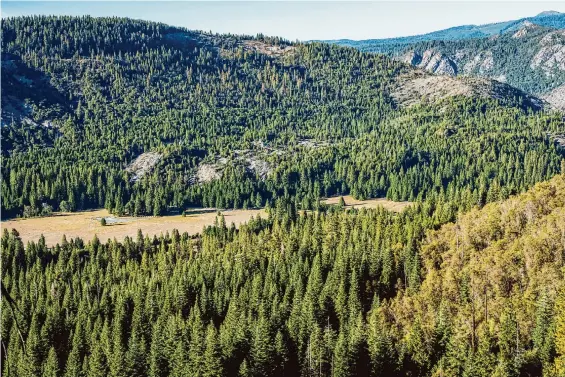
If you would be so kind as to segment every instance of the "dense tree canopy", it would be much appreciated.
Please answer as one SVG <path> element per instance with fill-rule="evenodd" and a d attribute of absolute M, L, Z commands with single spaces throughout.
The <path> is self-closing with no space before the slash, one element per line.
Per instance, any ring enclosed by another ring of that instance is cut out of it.
<path fill-rule="evenodd" d="M 275 38 L 206 34 L 154 23 L 115 18 L 67 17 L 21 17 L 2 20 L 3 114 L 2 217 L 47 215 L 53 210 L 75 210 L 104 207 L 115 213 L 163 215 L 168 206 L 213 206 L 221 208 L 261 206 L 287 195 L 308 210 L 319 197 L 350 193 L 357 197 L 386 196 L 393 199 L 413 200 L 441 194 L 466 206 L 489 200 L 489 191 L 501 192 L 502 197 L 523 190 L 557 172 L 564 153 L 552 139 L 563 131 L 562 117 L 523 109 L 520 104 L 473 98 L 455 98 L 405 109 L 397 107 L 389 93 L 409 67 L 384 57 L 319 43 L 294 44 Z M 138 180 L 126 167 L 145 151 L 163 155 L 153 170 Z M 196 172 L 204 164 L 217 164 L 218 159 L 225 161 L 223 173 L 216 179 L 199 183 Z M 268 167 L 265 175 L 240 158 L 241 154 Z"/>
<path fill-rule="evenodd" d="M 257 218 L 237 229 L 222 217 L 200 234 L 168 234 L 151 238 L 143 234 L 123 240 L 66 240 L 51 248 L 42 239 L 24 245 L 17 231 L 4 229 L 1 240 L 2 280 L 1 351 L 3 375 L 67 377 L 178 376 L 561 376 L 565 368 L 565 289 L 563 282 L 565 238 L 565 177 L 552 175 L 565 170 L 564 149 L 555 141 L 564 134 L 563 116 L 527 108 L 519 99 L 452 98 L 400 109 L 390 94 L 411 68 L 382 56 L 319 43 L 301 44 L 275 38 L 209 34 L 127 19 L 79 17 L 19 17 L 2 21 L 2 216 L 30 216 L 103 207 L 121 215 L 164 215 L 168 209 L 194 205 L 222 208 L 267 206 L 269 218 Z M 402 213 L 379 209 L 346 210 L 343 199 L 337 207 L 320 206 L 320 197 L 344 194 L 416 201 Z M 155 158 L 156 164 L 143 177 L 129 168 L 139 156 Z M 213 179 L 202 179 L 202 166 Z"/>
<path fill-rule="evenodd" d="M 256 219 L 238 229 L 226 226 L 223 218 L 196 237 L 175 232 L 151 239 L 139 233 L 136 239 L 126 238 L 123 243 L 64 239 L 54 248 L 46 248 L 44 240 L 23 245 L 16 231 L 4 230 L 2 238 L 2 283 L 6 290 L 2 304 L 3 375 L 10 376 L 361 376 L 558 376 L 563 367 L 564 295 L 563 274 L 565 242 L 565 176 L 559 176 L 516 198 L 475 209 L 436 231 L 428 230 L 444 217 L 445 206 L 427 201 L 396 215 L 381 209 L 344 212 L 339 206 L 327 212 L 297 213 L 289 202 L 279 199 L 267 219 Z"/>

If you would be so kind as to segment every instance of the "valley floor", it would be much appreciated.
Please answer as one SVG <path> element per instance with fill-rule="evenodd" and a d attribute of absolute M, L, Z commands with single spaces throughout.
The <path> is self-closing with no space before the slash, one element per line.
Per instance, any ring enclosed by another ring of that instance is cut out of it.
<path fill-rule="evenodd" d="M 202 231 L 203 227 L 213 225 L 218 211 L 210 207 L 187 210 L 186 218 L 180 215 L 157 217 L 116 217 L 110 214 L 105 209 L 70 213 L 57 213 L 50 217 L 8 220 L 1 223 L 1 228 L 16 229 L 25 245 L 29 241 L 37 241 L 43 233 L 47 246 L 53 246 L 61 241 L 64 234 L 68 240 L 79 237 L 86 242 L 92 239 L 96 234 L 102 242 L 115 238 L 120 242 L 127 236 L 135 238 L 139 228 L 145 236 L 146 234 L 152 237 L 177 229 L 181 234 L 185 232 L 194 234 Z M 383 198 L 360 201 L 348 196 L 344 196 L 346 208 L 375 208 L 380 205 L 389 210 L 398 212 L 409 206 L 410 202 L 394 202 Z M 266 212 L 262 209 L 253 209 L 241 210 L 221 210 L 229 227 L 232 222 L 237 226 L 259 215 L 266 217 Z M 339 203 L 339 197 L 325 199 L 326 204 L 335 204 Z M 99 223 L 102 216 L 106 219 L 107 225 L 103 226 Z"/>
<path fill-rule="evenodd" d="M 67 213 L 58 213 L 51 217 L 20 219 L 2 222 L 2 228 L 16 229 L 25 245 L 29 241 L 37 241 L 43 233 L 47 246 L 53 246 L 61 241 L 64 234 L 68 240 L 78 237 L 82 238 L 85 242 L 91 240 L 96 233 L 102 242 L 115 238 L 120 242 L 127 236 L 135 238 L 139 229 L 145 234 L 150 236 L 163 234 L 177 228 L 181 234 L 185 232 L 192 234 L 201 232 L 203 227 L 214 224 L 217 213 L 214 209 L 205 209 L 195 210 L 184 217 L 180 215 L 157 217 L 115 217 L 109 214 L 106 209 L 101 210 Z M 266 216 L 265 210 L 232 210 L 222 211 L 228 226 L 233 222 L 237 225 L 247 221 L 253 216 Z M 104 226 L 100 224 L 100 217 L 106 218 L 108 225 Z"/>
<path fill-rule="evenodd" d="M 351 196 L 347 195 L 348 196 L 343 196 L 346 208 L 376 208 L 381 206 L 390 211 L 396 212 L 400 212 L 412 204 L 412 202 L 405 201 L 401 202 L 392 201 L 385 198 L 370 199 L 364 200 L 359 200 L 355 199 Z M 338 204 L 341 197 L 337 196 L 321 201 L 324 203 L 330 205 Z"/>

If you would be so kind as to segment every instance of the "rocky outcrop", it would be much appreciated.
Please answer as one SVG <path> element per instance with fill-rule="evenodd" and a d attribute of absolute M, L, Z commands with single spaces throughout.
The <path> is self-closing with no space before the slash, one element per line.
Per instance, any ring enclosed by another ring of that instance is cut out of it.
<path fill-rule="evenodd" d="M 196 175 L 196 179 L 198 183 L 205 183 L 220 179 L 222 175 L 222 171 L 218 167 L 217 165 L 211 164 L 201 164 L 198 168 Z"/>
<path fill-rule="evenodd" d="M 281 56 L 289 54 L 294 51 L 295 47 L 291 46 L 283 45 L 273 45 L 265 43 L 260 41 L 252 40 L 247 40 L 243 42 L 243 47 L 247 50 L 254 51 L 271 56 Z"/>
<path fill-rule="evenodd" d="M 142 178 L 153 170 L 157 163 L 161 160 L 162 156 L 160 153 L 152 152 L 148 152 L 140 155 L 126 167 L 126 171 L 132 174 L 131 182 L 137 181 Z"/>
<path fill-rule="evenodd" d="M 480 75 L 484 75 L 493 70 L 494 64 L 494 60 L 493 56 L 492 51 L 481 51 L 465 64 L 462 71 L 466 74 L 479 73 Z"/>
<path fill-rule="evenodd" d="M 541 97 L 546 101 L 552 106 L 556 109 L 560 110 L 565 111 L 565 84 L 564 84 L 554 89 L 547 94 Z"/>
<path fill-rule="evenodd" d="M 530 65 L 531 69 L 541 69 L 548 76 L 552 76 L 555 70 L 565 71 L 565 30 L 559 30 L 547 34 L 541 39 L 540 43 L 541 47 L 532 59 Z"/>
<path fill-rule="evenodd" d="M 528 21 L 524 21 L 521 26 L 512 36 L 512 38 L 517 39 L 519 39 L 525 37 L 528 33 L 537 28 L 539 28 L 539 26 L 532 23 L 532 22 Z"/>
<path fill-rule="evenodd" d="M 443 54 L 442 54 L 435 50 L 431 49 L 425 51 L 421 54 L 411 51 L 404 55 L 401 59 L 404 62 L 436 74 L 453 76 L 457 75 L 457 65 L 450 58 Z"/>

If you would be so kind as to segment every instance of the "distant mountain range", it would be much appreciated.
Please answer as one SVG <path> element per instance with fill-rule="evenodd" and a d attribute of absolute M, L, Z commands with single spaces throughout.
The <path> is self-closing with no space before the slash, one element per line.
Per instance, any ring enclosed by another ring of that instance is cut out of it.
<path fill-rule="evenodd" d="M 387 39 L 377 39 L 358 41 L 345 40 L 327 41 L 331 43 L 353 47 L 366 52 L 384 53 L 396 59 L 436 74 L 456 76 L 476 76 L 489 78 L 509 84 L 527 92 L 540 96 L 558 108 L 565 109 L 565 29 L 565 13 L 549 11 L 541 13 L 534 17 L 485 25 L 466 25 L 416 36 Z"/>
<path fill-rule="evenodd" d="M 388 53 L 391 46 L 402 44 L 412 44 L 417 42 L 442 40 L 443 41 L 453 41 L 487 37 L 517 30 L 525 23 L 531 23 L 542 26 L 559 29 L 565 28 L 565 14 L 554 11 L 545 11 L 533 17 L 528 17 L 516 20 L 480 25 L 468 25 L 458 26 L 421 35 L 402 37 L 382 39 L 352 40 L 348 39 L 330 40 L 326 40 L 325 42 L 358 48 L 364 51 L 375 52 Z"/>

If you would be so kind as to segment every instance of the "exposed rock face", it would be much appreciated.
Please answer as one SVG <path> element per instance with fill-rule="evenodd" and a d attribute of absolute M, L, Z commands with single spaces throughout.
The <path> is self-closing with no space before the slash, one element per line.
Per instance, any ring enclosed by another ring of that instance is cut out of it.
<path fill-rule="evenodd" d="M 492 40 L 485 38 L 474 41 L 446 41 L 434 43 L 416 43 L 389 53 L 397 59 L 433 73 L 456 76 L 472 76 L 489 78 L 515 86 L 527 92 L 541 94 L 546 94 L 548 90 L 547 82 L 553 81 L 555 85 L 562 85 L 565 79 L 565 29 L 554 29 L 537 25 L 527 21 L 523 21 L 499 35 L 497 40 Z M 548 80 L 540 80 L 540 74 L 546 76 Z"/>
<path fill-rule="evenodd" d="M 560 110 L 565 111 L 565 84 L 562 85 L 554 89 L 550 92 L 544 96 L 542 98 L 550 104 L 555 108 Z"/>
<path fill-rule="evenodd" d="M 538 26 L 529 21 L 524 21 L 521 28 L 512 35 L 512 38 L 517 39 L 525 37 L 530 31 L 538 27 Z"/>
<path fill-rule="evenodd" d="M 252 172 L 256 174 L 259 178 L 264 181 L 272 170 L 268 162 L 262 160 L 255 157 L 250 157 L 245 160 L 248 164 L 247 169 Z"/>
<path fill-rule="evenodd" d="M 556 30 L 547 34 L 540 40 L 540 44 L 544 46 L 545 46 L 557 43 L 563 43 L 563 39 L 565 38 L 565 30 Z"/>
<path fill-rule="evenodd" d="M 201 164 L 197 171 L 196 176 L 198 183 L 205 183 L 210 182 L 214 180 L 220 179 L 222 175 L 216 165 L 210 164 Z"/>
<path fill-rule="evenodd" d="M 464 74 L 470 74 L 474 72 L 477 72 L 482 75 L 487 73 L 492 70 L 494 66 L 494 62 L 493 55 L 491 51 L 481 51 L 473 57 L 473 59 L 469 61 L 464 65 L 463 70 Z"/>
<path fill-rule="evenodd" d="M 263 42 L 251 40 L 243 41 L 243 45 L 245 49 L 255 51 L 271 56 L 280 56 L 288 54 L 294 51 L 295 47 L 291 46 L 279 45 L 270 45 Z"/>
<path fill-rule="evenodd" d="M 152 171 L 156 164 L 161 160 L 162 156 L 161 154 L 154 152 L 147 152 L 140 155 L 126 167 L 126 171 L 133 174 L 131 181 L 133 182 L 137 181 L 147 174 Z"/>
<path fill-rule="evenodd" d="M 541 68 L 547 76 L 553 75 L 553 70 L 565 70 L 565 30 L 560 30 L 546 34 L 540 42 L 541 47 L 532 60 L 529 66 L 533 69 Z"/>
<path fill-rule="evenodd" d="M 235 166 L 243 167 L 248 172 L 256 175 L 259 179 L 264 181 L 273 170 L 270 163 L 263 159 L 270 153 L 275 153 L 275 151 L 270 151 L 264 150 L 259 152 L 254 150 L 234 150 L 233 155 L 228 158 L 217 155 L 209 158 L 206 162 L 202 162 L 199 166 L 195 174 L 188 180 L 192 184 L 198 183 L 199 184 L 207 183 L 216 180 L 221 179 L 225 169 L 228 164 Z"/>
<path fill-rule="evenodd" d="M 553 138 L 556 144 L 557 143 L 560 147 L 564 147 L 565 149 L 565 135 L 553 135 Z"/>
<path fill-rule="evenodd" d="M 424 51 L 421 55 L 413 51 L 408 52 L 400 59 L 406 63 L 407 63 L 437 74 L 454 76 L 457 75 L 457 65 L 448 57 L 432 49 Z"/>

